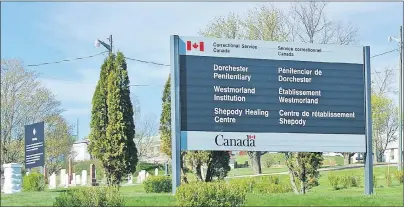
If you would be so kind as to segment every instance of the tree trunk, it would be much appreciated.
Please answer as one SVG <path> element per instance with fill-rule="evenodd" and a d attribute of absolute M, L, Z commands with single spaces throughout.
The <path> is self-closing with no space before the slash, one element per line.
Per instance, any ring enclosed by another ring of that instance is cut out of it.
<path fill-rule="evenodd" d="M 383 158 L 384 152 L 383 151 L 379 151 L 377 154 L 377 161 L 379 162 L 383 162 Z"/>
<path fill-rule="evenodd" d="M 289 174 L 290 182 L 292 186 L 292 188 L 295 194 L 299 194 L 299 192 L 296 185 L 295 178 L 292 171 L 289 169 L 288 168 Z"/>
<path fill-rule="evenodd" d="M 260 174 L 262 173 L 261 164 L 261 152 L 257 151 L 251 152 L 249 150 L 248 154 L 251 162 L 251 166 L 253 170 L 254 174 Z"/>
<path fill-rule="evenodd" d="M 378 145 L 376 142 L 375 144 L 373 152 L 373 156 L 372 154 L 373 158 L 373 162 L 376 163 L 378 162 L 377 158 L 378 156 L 377 155 L 377 151 Z"/>
<path fill-rule="evenodd" d="M 293 190 L 295 194 L 299 194 L 298 187 L 297 189 L 295 177 L 293 173 L 293 171 L 291 167 L 291 157 L 292 153 L 288 152 L 286 152 L 285 155 L 286 160 L 285 161 L 286 165 L 288 168 L 289 176 L 291 185 Z"/>
<path fill-rule="evenodd" d="M 350 153 L 345 153 L 347 152 L 343 153 L 344 159 L 344 165 L 348 165 L 352 162 L 350 162 L 350 157 L 351 159 Z"/>
<path fill-rule="evenodd" d="M 306 193 L 306 188 L 307 182 L 306 177 L 307 177 L 306 173 L 306 169 L 304 165 L 302 167 L 301 178 L 302 176 L 300 184 L 301 186 L 300 185 L 301 189 L 301 193 L 304 194 Z"/>
<path fill-rule="evenodd" d="M 213 171 L 212 160 L 208 160 L 210 161 L 207 164 L 207 168 L 205 178 L 205 182 L 211 182 L 213 177 Z"/>
<path fill-rule="evenodd" d="M 300 192 L 301 194 L 305 194 L 305 186 L 304 181 L 300 181 L 300 189 L 301 187 Z"/>
<path fill-rule="evenodd" d="M 181 152 L 180 157 L 180 162 L 181 174 L 182 174 L 181 178 L 182 182 L 187 183 L 188 183 L 187 177 L 185 171 L 185 167 L 184 162 L 185 164 L 185 158 L 186 152 Z"/>
<path fill-rule="evenodd" d="M 194 173 L 196 174 L 198 182 L 199 181 L 203 181 L 203 179 L 201 171 L 201 164 L 199 163 L 194 164 L 196 163 L 192 164 L 194 165 Z"/>

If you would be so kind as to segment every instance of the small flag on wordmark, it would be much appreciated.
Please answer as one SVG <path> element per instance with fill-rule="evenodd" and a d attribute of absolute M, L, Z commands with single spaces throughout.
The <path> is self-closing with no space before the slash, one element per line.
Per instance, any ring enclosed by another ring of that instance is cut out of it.
<path fill-rule="evenodd" d="M 256 135 L 247 135 L 247 138 L 253 140 L 254 138 L 254 141 L 256 137 L 254 136 Z"/>
<path fill-rule="evenodd" d="M 187 51 L 189 51 L 194 50 L 192 49 L 198 50 L 203 52 L 204 50 L 204 42 L 195 43 L 197 42 L 192 43 L 191 41 L 187 41 Z"/>

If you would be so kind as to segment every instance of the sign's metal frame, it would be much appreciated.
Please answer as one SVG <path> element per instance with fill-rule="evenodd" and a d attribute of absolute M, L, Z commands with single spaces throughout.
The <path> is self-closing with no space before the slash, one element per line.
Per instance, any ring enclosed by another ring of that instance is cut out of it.
<path fill-rule="evenodd" d="M 175 194 L 176 188 L 180 185 L 181 181 L 180 177 L 181 173 L 180 165 L 181 159 L 181 128 L 180 126 L 181 122 L 180 89 L 180 75 L 179 50 L 180 38 L 177 34 L 170 37 L 171 65 L 171 124 L 172 146 L 172 193 Z M 366 45 L 363 49 L 365 80 L 365 104 L 366 126 L 366 140 L 365 173 L 365 194 L 368 195 L 373 194 L 373 179 L 372 136 L 371 104 L 371 79 L 370 56 L 370 47 Z"/>

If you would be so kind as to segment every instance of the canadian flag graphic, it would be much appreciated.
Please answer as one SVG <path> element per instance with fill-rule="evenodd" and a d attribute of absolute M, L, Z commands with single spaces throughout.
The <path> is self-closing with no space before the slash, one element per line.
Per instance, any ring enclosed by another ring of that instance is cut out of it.
<path fill-rule="evenodd" d="M 255 138 L 255 135 L 247 135 L 247 139 L 254 140 L 255 140 L 256 136 Z"/>
<path fill-rule="evenodd" d="M 187 42 L 187 47 L 186 45 L 187 51 L 189 51 L 194 50 L 192 49 L 198 50 L 202 52 L 204 51 L 204 42 L 199 42 L 199 43 L 188 41 Z"/>

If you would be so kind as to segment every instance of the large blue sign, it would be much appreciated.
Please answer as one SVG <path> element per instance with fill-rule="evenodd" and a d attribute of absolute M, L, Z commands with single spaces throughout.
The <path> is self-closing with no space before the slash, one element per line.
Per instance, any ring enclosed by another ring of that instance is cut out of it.
<path fill-rule="evenodd" d="M 45 161 L 44 157 L 45 155 L 44 126 L 44 122 L 38 122 L 40 123 L 35 123 L 31 125 L 26 125 L 25 128 L 25 168 L 28 169 L 44 166 L 45 165 Z"/>
<path fill-rule="evenodd" d="M 179 98 L 181 141 L 181 148 L 188 150 L 237 150 L 260 151 L 365 152 L 366 119 L 365 114 L 365 77 L 363 59 L 363 48 L 333 45 L 299 44 L 278 42 L 252 41 L 191 37 L 178 37 L 178 62 L 176 66 L 180 76 L 176 82 L 179 92 Z"/>

